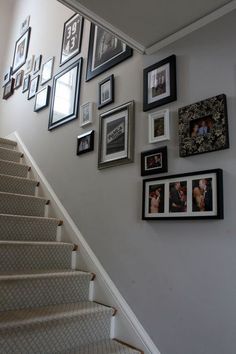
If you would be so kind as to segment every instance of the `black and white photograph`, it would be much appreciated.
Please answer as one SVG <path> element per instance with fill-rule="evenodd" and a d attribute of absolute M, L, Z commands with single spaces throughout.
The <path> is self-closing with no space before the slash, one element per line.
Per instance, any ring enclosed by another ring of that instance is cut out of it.
<path fill-rule="evenodd" d="M 40 70 L 41 69 L 42 55 L 40 55 L 36 57 L 34 62 L 33 73 L 34 74 L 38 73 Z"/>
<path fill-rule="evenodd" d="M 80 126 L 82 127 L 87 126 L 87 125 L 92 123 L 93 119 L 93 106 L 94 108 L 93 102 L 87 102 L 80 106 Z"/>
<path fill-rule="evenodd" d="M 52 79 L 53 74 L 54 60 L 56 58 L 52 57 L 47 60 L 47 61 L 43 63 L 42 67 L 41 76 L 41 85 L 43 85 Z"/>
<path fill-rule="evenodd" d="M 79 14 L 74 14 L 69 20 L 65 22 L 64 26 L 62 44 L 61 52 L 60 65 L 62 65 L 78 54 L 80 53 L 82 37 L 83 27 L 83 17 Z"/>
<path fill-rule="evenodd" d="M 163 110 L 159 111 L 149 114 L 149 143 L 155 143 L 167 140 L 171 139 L 170 138 L 169 117 L 170 113 L 168 109 Z"/>
<path fill-rule="evenodd" d="M 80 155 L 94 150 L 94 130 L 92 130 L 90 131 L 78 136 L 77 141 L 77 155 Z"/>
<path fill-rule="evenodd" d="M 30 83 L 31 77 L 30 75 L 26 75 L 23 80 L 23 84 L 22 91 L 23 93 L 29 90 Z"/>
<path fill-rule="evenodd" d="M 24 71 L 22 70 L 18 72 L 15 77 L 14 89 L 19 89 L 17 88 L 21 87 L 23 80 L 24 75 Z"/>
<path fill-rule="evenodd" d="M 39 75 L 31 79 L 28 92 L 28 100 L 32 99 L 36 94 L 38 89 L 39 81 Z"/>
<path fill-rule="evenodd" d="M 14 78 L 10 78 L 12 79 L 4 86 L 3 91 L 3 99 L 5 100 L 9 98 L 9 97 L 13 95 L 14 91 L 14 84 L 15 80 Z"/>
<path fill-rule="evenodd" d="M 98 105 L 98 109 L 100 109 L 108 105 L 109 104 L 114 102 L 114 75 L 112 74 L 99 83 L 99 89 L 98 98 L 99 96 Z"/>
<path fill-rule="evenodd" d="M 38 112 L 48 107 L 49 104 L 50 94 L 51 87 L 50 86 L 46 86 L 46 87 L 37 92 L 35 98 L 34 112 Z"/>
<path fill-rule="evenodd" d="M 29 43 L 30 39 L 31 28 L 28 28 L 28 29 L 17 41 L 15 45 L 15 49 L 14 54 L 12 69 L 12 74 L 13 74 L 22 66 L 26 63 L 28 52 Z"/>
<path fill-rule="evenodd" d="M 166 146 L 146 151 L 141 153 L 141 174 L 142 176 L 156 174 L 167 172 L 168 172 L 167 150 Z"/>

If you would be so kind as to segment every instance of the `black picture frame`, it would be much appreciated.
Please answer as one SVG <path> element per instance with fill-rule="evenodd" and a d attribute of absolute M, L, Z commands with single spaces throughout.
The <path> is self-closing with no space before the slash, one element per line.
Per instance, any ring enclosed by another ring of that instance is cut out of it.
<path fill-rule="evenodd" d="M 52 79 L 53 73 L 54 63 L 55 57 L 51 57 L 43 63 L 42 67 L 41 76 L 41 85 L 43 85 L 50 81 Z"/>
<path fill-rule="evenodd" d="M 79 57 L 79 59 L 54 76 L 53 83 L 51 99 L 49 119 L 48 130 L 52 130 L 68 122 L 78 118 L 79 99 L 80 95 L 80 86 L 81 82 L 82 70 L 83 59 Z M 65 89 L 69 90 L 72 86 L 71 93 L 71 97 L 73 98 L 73 102 L 69 103 L 72 109 L 67 115 L 66 112 L 63 116 L 63 112 L 57 112 L 55 109 L 55 104 L 57 105 L 60 100 L 61 102 L 61 97 L 55 97 L 57 84 L 63 76 L 69 74 L 71 75 L 70 80 L 73 81 L 70 88 L 68 85 L 65 85 Z M 58 113 L 58 116 L 55 114 Z"/>
<path fill-rule="evenodd" d="M 15 80 L 14 78 L 10 78 L 12 79 L 4 86 L 3 91 L 3 97 L 1 97 L 5 100 L 6 100 L 11 96 L 13 95 L 14 91 L 14 86 Z"/>
<path fill-rule="evenodd" d="M 162 173 L 168 172 L 168 164 L 167 145 L 162 147 L 150 150 L 143 152 L 141 152 L 141 176 L 143 176 Z"/>
<path fill-rule="evenodd" d="M 67 62 L 80 53 L 81 49 L 82 38 L 83 32 L 83 25 L 84 21 L 83 17 L 79 14 L 74 14 L 73 16 L 64 23 L 62 42 L 60 60 L 60 66 L 61 66 Z"/>
<path fill-rule="evenodd" d="M 21 87 L 23 80 L 24 75 L 24 71 L 22 70 L 18 72 L 15 77 L 14 89 L 19 89 L 17 88 Z"/>
<path fill-rule="evenodd" d="M 229 143 L 228 120 L 226 94 L 221 94 L 184 107 L 179 109 L 178 113 L 179 115 L 179 151 L 180 157 L 183 157 L 221 150 L 229 148 Z"/>
<path fill-rule="evenodd" d="M 11 79 L 12 71 L 12 66 L 10 66 L 6 72 L 4 74 L 3 78 L 3 82 L 2 87 L 3 87 L 7 84 L 8 84 Z"/>
<path fill-rule="evenodd" d="M 99 81 L 98 88 L 98 109 L 100 109 L 114 102 L 114 76 L 113 74 L 111 75 L 100 82 Z M 108 95 L 108 97 L 104 97 L 104 95 Z M 106 91 L 104 92 L 103 93 L 103 88 Z M 106 87 L 103 86 L 107 85 L 106 86 Z"/>
<path fill-rule="evenodd" d="M 87 68 L 86 81 L 90 80 L 111 68 L 132 56 L 133 50 L 113 35 L 95 24 L 91 23 L 88 56 Z M 109 45 L 110 46 L 106 45 L 106 40 Z M 97 52 L 100 50 L 100 53 Z"/>
<path fill-rule="evenodd" d="M 31 78 L 31 74 L 30 76 L 29 74 L 25 76 L 23 80 L 23 82 L 22 93 L 23 93 L 29 90 L 30 82 Z"/>
<path fill-rule="evenodd" d="M 33 74 L 35 74 L 39 72 L 41 68 L 42 59 L 42 55 L 38 55 L 40 56 L 36 57 L 34 61 Z"/>
<path fill-rule="evenodd" d="M 50 97 L 51 87 L 49 86 L 47 86 L 45 87 L 36 93 L 35 99 L 34 112 L 38 112 L 44 109 L 49 106 Z"/>
<path fill-rule="evenodd" d="M 159 177 L 143 180 L 143 193 L 142 216 L 142 220 L 150 220 L 203 219 L 224 219 L 223 192 L 223 173 L 222 169 L 213 169 L 211 170 L 199 171 L 162 177 Z"/>
<path fill-rule="evenodd" d="M 78 136 L 77 139 L 77 155 L 80 155 L 94 150 L 94 130 L 92 130 Z"/>
<path fill-rule="evenodd" d="M 37 76 L 36 76 L 32 78 L 31 78 L 28 91 L 28 100 L 32 99 L 36 94 L 38 90 L 40 77 L 38 74 Z"/>
<path fill-rule="evenodd" d="M 27 31 L 16 41 L 13 59 L 12 70 L 12 74 L 13 74 L 21 68 L 26 62 L 27 57 L 28 53 L 31 30 L 31 27 L 29 27 Z"/>
<path fill-rule="evenodd" d="M 147 111 L 174 101 L 177 99 L 176 73 L 176 55 L 172 55 L 148 67 L 143 70 L 143 111 Z"/>

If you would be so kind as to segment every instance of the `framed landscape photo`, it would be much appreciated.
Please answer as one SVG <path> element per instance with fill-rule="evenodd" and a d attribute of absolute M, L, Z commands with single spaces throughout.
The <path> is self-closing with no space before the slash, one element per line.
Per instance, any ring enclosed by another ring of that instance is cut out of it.
<path fill-rule="evenodd" d="M 26 61 L 25 70 L 25 74 L 29 74 L 33 69 L 34 65 L 35 57 L 36 56 L 32 55 L 31 58 L 30 58 Z"/>
<path fill-rule="evenodd" d="M 28 100 L 32 99 L 36 94 L 38 90 L 39 80 L 39 75 L 31 79 L 28 92 Z"/>
<path fill-rule="evenodd" d="M 147 179 L 143 181 L 143 201 L 142 218 L 145 220 L 149 220 L 153 219 L 157 220 L 176 219 L 223 219 L 223 171 L 220 169 L 216 169 L 212 170 L 208 170 L 169 176 L 157 178 Z"/>
<path fill-rule="evenodd" d="M 62 44 L 60 61 L 60 65 L 62 65 L 78 54 L 80 53 L 82 37 L 83 27 L 83 17 L 79 14 L 74 14 L 69 20 L 65 22 L 64 26 Z"/>
<path fill-rule="evenodd" d="M 82 127 L 92 123 L 93 117 L 93 102 L 87 102 L 80 106 L 80 126 Z"/>
<path fill-rule="evenodd" d="M 108 105 L 109 104 L 114 102 L 114 75 L 112 74 L 99 83 L 99 87 L 98 98 L 99 96 L 98 105 L 98 109 L 100 109 Z"/>
<path fill-rule="evenodd" d="M 42 55 L 39 55 L 39 56 L 35 58 L 33 70 L 33 74 L 35 74 L 39 72 L 40 71 L 42 59 Z"/>
<path fill-rule="evenodd" d="M 163 110 L 151 113 L 148 118 L 149 120 L 149 143 L 156 143 L 170 139 L 169 118 L 170 112 L 169 114 L 169 109 L 164 109 L 166 110 Z"/>
<path fill-rule="evenodd" d="M 34 112 L 38 112 L 47 107 L 48 107 L 49 104 L 50 94 L 51 87 L 49 86 L 47 86 L 36 93 L 35 99 Z"/>
<path fill-rule="evenodd" d="M 132 49 L 112 34 L 111 33 L 96 25 L 91 23 L 88 56 L 87 73 L 86 77 L 86 81 L 88 81 L 104 72 L 123 61 L 132 56 Z"/>
<path fill-rule="evenodd" d="M 167 149 L 166 145 L 157 149 L 154 149 L 147 151 L 141 153 L 141 176 L 156 174 L 167 172 L 168 172 L 167 150 Z"/>
<path fill-rule="evenodd" d="M 143 111 L 147 111 L 174 101 L 177 99 L 176 76 L 176 57 L 177 56 L 173 55 L 164 59 L 157 63 L 150 66 L 144 70 L 143 75 Z"/>
<path fill-rule="evenodd" d="M 225 149 L 229 148 L 228 118 L 227 113 L 226 95 L 222 94 L 187 106 L 179 109 L 179 142 L 180 156 L 184 157 L 204 153 Z"/>
<path fill-rule="evenodd" d="M 80 87 L 82 68 L 82 57 L 75 62 L 56 75 L 53 80 L 52 96 L 51 101 L 48 130 L 51 130 L 74 119 L 78 118 L 78 112 L 80 91 Z"/>
<path fill-rule="evenodd" d="M 41 85 L 43 85 L 52 79 L 53 71 L 54 61 L 54 57 L 50 57 L 42 66 L 41 79 Z"/>
<path fill-rule="evenodd" d="M 24 75 L 24 71 L 22 70 L 17 73 L 15 78 L 14 89 L 18 89 L 22 84 Z"/>
<path fill-rule="evenodd" d="M 5 99 L 5 100 L 9 98 L 9 97 L 13 95 L 14 91 L 14 84 L 15 80 L 14 78 L 10 78 L 12 79 L 4 86 L 3 91 L 3 99 Z"/>
<path fill-rule="evenodd" d="M 77 141 L 77 155 L 80 155 L 94 150 L 94 130 L 92 130 L 90 131 L 78 136 Z"/>
<path fill-rule="evenodd" d="M 11 79 L 12 68 L 11 65 L 5 73 L 3 77 L 3 83 L 2 87 L 4 87 Z"/>
<path fill-rule="evenodd" d="M 23 93 L 29 90 L 31 76 L 30 75 L 26 75 L 28 76 L 25 76 L 23 80 L 23 84 L 22 91 Z"/>
<path fill-rule="evenodd" d="M 17 41 L 15 45 L 15 49 L 14 54 L 12 69 L 12 74 L 13 74 L 21 67 L 25 64 L 27 58 L 29 45 L 30 38 L 31 28 L 28 28 L 28 29 Z"/>
<path fill-rule="evenodd" d="M 133 162 L 134 152 L 134 103 L 135 102 L 131 101 L 107 112 L 100 114 L 99 131 L 99 144 L 98 167 L 100 169 L 128 163 Z"/>

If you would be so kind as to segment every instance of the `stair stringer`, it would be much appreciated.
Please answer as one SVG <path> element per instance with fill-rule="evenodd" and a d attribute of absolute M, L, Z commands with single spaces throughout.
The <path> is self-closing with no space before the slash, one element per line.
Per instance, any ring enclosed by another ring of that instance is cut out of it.
<path fill-rule="evenodd" d="M 17 150 L 24 152 L 25 163 L 31 166 L 31 173 L 34 178 L 40 182 L 40 195 L 50 199 L 50 212 L 49 217 L 54 217 L 63 220 L 62 233 L 62 241 L 67 242 L 71 242 L 75 244 L 79 244 L 79 256 L 77 256 L 75 262 L 82 269 L 96 274 L 96 278 L 93 285 L 93 289 L 91 299 L 114 307 L 117 311 L 111 331 L 111 338 L 118 338 L 124 342 L 128 342 L 140 349 L 146 354 L 160 354 L 160 352 L 148 334 L 139 321 L 134 313 L 117 288 L 92 250 L 67 211 L 62 204 L 51 186 L 35 161 L 16 130 L 5 138 L 17 141 Z"/>

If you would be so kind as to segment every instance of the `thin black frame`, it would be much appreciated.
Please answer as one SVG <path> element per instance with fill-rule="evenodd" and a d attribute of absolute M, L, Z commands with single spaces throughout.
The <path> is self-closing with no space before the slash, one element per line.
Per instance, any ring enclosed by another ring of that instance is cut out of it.
<path fill-rule="evenodd" d="M 15 80 L 14 78 L 10 78 L 12 79 L 4 86 L 3 93 L 3 97 L 1 97 L 5 100 L 6 100 L 11 96 L 14 94 L 14 86 Z M 8 85 L 11 85 L 10 92 L 7 94 L 5 94 L 6 89 Z"/>
<path fill-rule="evenodd" d="M 168 161 L 167 146 L 163 146 L 163 147 L 158 148 L 142 152 L 141 153 L 141 176 L 163 173 L 168 172 Z M 156 154 L 162 154 L 162 167 L 158 168 L 154 168 L 151 170 L 149 170 L 145 169 L 145 157 Z"/>
<path fill-rule="evenodd" d="M 92 131 L 90 131 L 86 133 L 82 134 L 77 137 L 77 155 L 80 155 L 94 150 L 94 135 L 95 133 L 93 129 Z M 80 141 L 84 138 L 88 136 L 90 136 L 90 144 L 89 148 L 85 149 L 86 150 L 79 151 L 79 149 Z"/>
<path fill-rule="evenodd" d="M 48 126 L 48 130 L 52 130 L 64 124 L 68 123 L 68 122 L 78 118 L 79 101 L 80 95 L 80 86 L 81 82 L 82 70 L 83 59 L 81 56 L 80 58 L 69 66 L 64 69 L 56 75 L 54 76 L 53 81 L 51 100 L 50 107 L 49 121 Z M 75 94 L 74 105 L 72 114 L 69 115 L 65 117 L 54 123 L 52 122 L 53 116 L 53 109 L 55 97 L 56 83 L 58 79 L 59 78 L 71 70 L 75 68 L 76 67 L 78 68 L 77 73 L 76 81 Z"/>
<path fill-rule="evenodd" d="M 36 57 L 34 61 L 33 74 L 35 74 L 39 72 L 41 68 L 42 59 L 42 55 L 41 54 L 37 57 Z M 37 64 L 37 68 L 36 66 Z"/>
<path fill-rule="evenodd" d="M 98 104 L 98 109 L 100 109 L 114 102 L 114 74 L 111 75 L 100 82 L 99 81 L 98 88 L 98 99 L 99 97 Z M 110 82 L 110 86 L 111 98 L 107 101 L 105 103 L 101 103 L 101 89 L 102 85 L 109 81 Z"/>
<path fill-rule="evenodd" d="M 87 68 L 86 75 L 86 82 L 87 82 L 97 76 L 111 68 L 125 60 L 132 56 L 133 52 L 132 48 L 127 45 L 126 46 L 126 50 L 119 55 L 110 60 L 109 62 L 102 65 L 96 69 L 92 70 L 93 53 L 94 41 L 95 29 L 96 25 L 92 23 L 91 22 L 90 33 L 89 43 L 88 54 Z"/>
<path fill-rule="evenodd" d="M 46 86 L 36 93 L 35 97 L 34 112 L 38 112 L 44 109 L 49 106 L 50 96 L 51 88 L 50 86 Z M 47 91 L 46 96 L 46 100 L 44 104 L 39 108 L 36 108 L 36 106 L 37 98 L 40 93 L 40 92 L 44 91 L 45 90 Z"/>
<path fill-rule="evenodd" d="M 148 67 L 143 70 L 143 111 L 147 111 L 157 107 L 159 107 L 171 102 L 177 100 L 177 93 L 176 72 L 176 55 L 172 55 Z M 148 74 L 152 71 L 165 65 L 169 63 L 170 73 L 170 95 L 159 100 L 149 103 L 148 102 Z"/>
<path fill-rule="evenodd" d="M 34 96 L 35 98 L 35 96 L 38 91 L 40 76 L 41 75 L 38 75 L 36 76 L 32 78 L 31 78 L 28 91 L 28 100 L 32 99 Z M 30 93 L 31 83 L 35 80 L 37 80 L 36 89 L 33 95 L 30 95 Z"/>
<path fill-rule="evenodd" d="M 83 16 L 77 13 L 72 16 L 64 23 L 63 32 L 61 48 L 60 61 L 59 67 L 63 65 L 73 58 L 81 52 L 81 48 L 83 32 L 84 20 Z M 79 16 L 80 18 L 80 36 L 77 51 L 72 55 L 68 58 L 62 62 L 63 44 L 64 44 L 65 34 L 65 30 L 68 23 L 75 17 L 76 17 Z"/>
<path fill-rule="evenodd" d="M 3 82 L 2 87 L 3 87 L 9 83 L 11 79 L 12 70 L 12 66 L 11 65 L 8 69 L 7 73 L 6 71 L 3 77 Z"/>
<path fill-rule="evenodd" d="M 143 180 L 142 203 L 142 220 L 179 220 L 210 219 L 224 219 L 224 213 L 223 190 L 223 173 L 222 169 L 212 169 L 210 170 L 198 171 L 189 173 L 179 174 L 162 177 L 147 179 Z M 178 216 L 156 217 L 150 217 L 145 216 L 145 206 L 146 184 L 147 182 L 156 181 L 158 183 L 165 180 L 169 181 L 177 178 L 184 179 L 185 177 L 206 175 L 207 174 L 216 174 L 216 190 L 215 192 L 217 196 L 217 215 L 197 216 Z"/>
<path fill-rule="evenodd" d="M 53 71 L 54 65 L 55 57 L 51 57 L 42 64 L 41 77 L 41 84 L 40 82 L 41 86 L 42 86 L 51 80 L 53 75 Z M 43 80 L 43 74 L 44 66 L 49 62 L 51 61 L 52 62 L 51 69 L 50 78 L 45 80 L 44 82 Z"/>
<path fill-rule="evenodd" d="M 14 54 L 13 58 L 12 71 L 12 75 L 16 72 L 25 64 L 27 59 L 29 46 L 31 31 L 31 27 L 30 26 L 17 41 L 16 40 Z M 24 61 L 18 67 L 14 68 L 15 55 L 16 55 L 17 46 L 20 41 L 27 33 L 27 40 L 25 56 Z"/>
<path fill-rule="evenodd" d="M 19 88 L 22 84 L 23 83 L 24 71 L 22 70 L 20 71 L 16 74 L 14 86 L 14 90 Z M 18 77 L 20 76 L 20 81 L 17 86 Z"/>
<path fill-rule="evenodd" d="M 31 79 L 31 75 L 29 74 L 28 74 L 24 77 L 23 82 L 22 93 L 23 93 L 29 90 L 29 87 Z M 25 81 L 28 80 L 27 85 L 27 87 L 25 87 Z"/>

